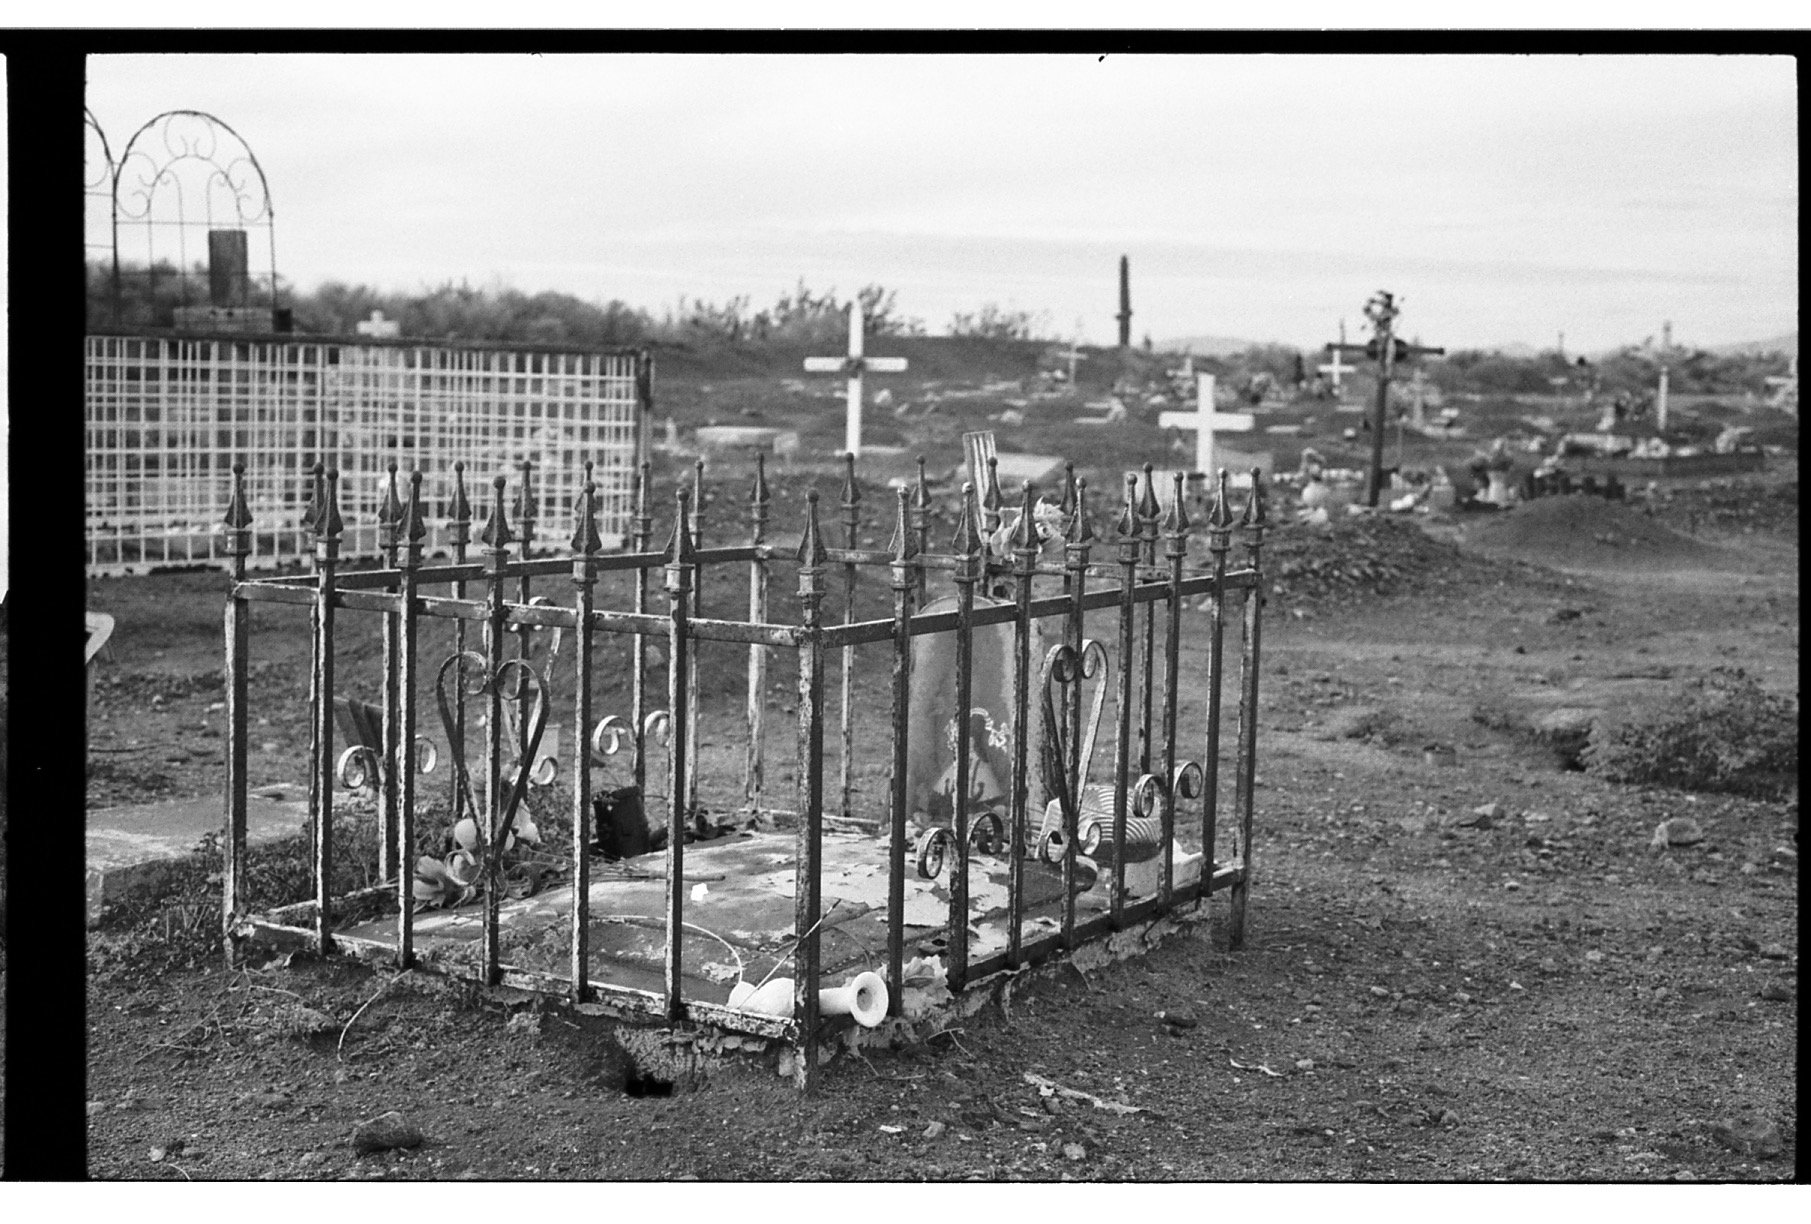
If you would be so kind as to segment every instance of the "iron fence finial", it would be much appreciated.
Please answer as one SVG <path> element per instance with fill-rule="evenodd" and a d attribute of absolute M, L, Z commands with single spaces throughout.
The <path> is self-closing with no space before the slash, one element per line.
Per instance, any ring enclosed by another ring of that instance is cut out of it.
<path fill-rule="evenodd" d="M 1087 505 L 1088 480 L 1083 477 L 1075 480 L 1074 486 L 1075 494 L 1073 515 L 1068 535 L 1068 543 L 1079 546 L 1087 546 L 1095 537 Z"/>
<path fill-rule="evenodd" d="M 972 483 L 965 482 L 962 487 L 962 495 L 956 530 L 952 543 L 952 550 L 960 556 L 969 557 L 981 551 L 982 539 L 977 529 L 972 505 L 974 492 Z"/>
<path fill-rule="evenodd" d="M 821 538 L 818 514 L 819 493 L 814 489 L 807 493 L 808 508 L 805 530 L 795 557 L 802 566 L 814 569 L 823 565 L 827 559 L 827 553 Z"/>
<path fill-rule="evenodd" d="M 889 551 L 895 561 L 903 562 L 914 555 L 914 533 L 910 527 L 910 490 L 902 484 L 896 491 L 897 509 L 894 533 L 889 543 Z"/>
<path fill-rule="evenodd" d="M 1014 541 L 1015 549 L 1020 552 L 1035 555 L 1040 545 L 1035 526 L 1035 514 L 1032 482 L 1026 479 L 1022 484 L 1022 505 L 1019 519 L 1015 526 Z"/>
<path fill-rule="evenodd" d="M 325 473 L 326 485 L 326 497 L 324 510 L 321 519 L 321 527 L 318 534 L 325 539 L 337 542 L 344 529 L 344 522 L 340 512 L 338 492 L 340 474 L 337 469 L 330 469 Z"/>
<path fill-rule="evenodd" d="M 588 557 L 602 550 L 602 541 L 597 528 L 595 513 L 596 486 L 592 478 L 592 463 L 586 462 L 586 477 L 580 499 L 575 502 L 575 527 L 571 542 L 571 551 Z"/>
<path fill-rule="evenodd" d="M 1179 471 L 1172 475 L 1173 489 L 1173 499 L 1163 518 L 1162 528 L 1167 536 L 1179 538 L 1185 534 L 1192 525 L 1188 517 L 1184 503 L 1185 495 L 1185 475 Z"/>
<path fill-rule="evenodd" d="M 1137 538 L 1139 534 L 1139 526 L 1137 506 L 1137 475 L 1129 472 L 1126 477 L 1126 490 L 1122 510 L 1122 515 L 1116 527 L 1116 533 L 1120 539 Z"/>
<path fill-rule="evenodd" d="M 1208 518 L 1209 531 L 1218 534 L 1229 532 L 1234 524 L 1228 493 L 1228 475 L 1226 469 L 1222 468 L 1217 472 L 1216 496 Z"/>
<path fill-rule="evenodd" d="M 846 452 L 844 456 L 846 471 L 845 483 L 842 492 L 841 505 L 847 511 L 856 506 L 861 500 L 861 494 L 856 478 L 856 455 L 852 452 Z"/>
<path fill-rule="evenodd" d="M 410 472 L 410 492 L 404 516 L 403 534 L 412 549 L 418 549 L 421 542 L 427 536 L 427 528 L 422 509 L 421 489 L 423 480 L 423 473 L 417 468 Z"/>
<path fill-rule="evenodd" d="M 253 519 L 244 495 L 244 463 L 235 462 L 231 467 L 232 477 L 231 492 L 224 520 L 227 527 L 236 532 L 241 532 L 250 527 Z"/>
<path fill-rule="evenodd" d="M 766 516 L 766 509 L 772 499 L 765 474 L 765 454 L 757 451 L 755 473 L 750 499 L 751 505 L 758 508 L 756 512 L 758 518 L 764 520 Z"/>
<path fill-rule="evenodd" d="M 494 498 L 490 514 L 478 537 L 487 547 L 489 551 L 500 556 L 507 551 L 507 546 L 516 539 L 509 527 L 505 513 L 505 492 L 507 485 L 507 477 L 500 475 L 493 478 Z"/>
<path fill-rule="evenodd" d="M 682 564 L 692 559 L 693 554 L 690 512 L 691 492 L 682 487 L 675 490 L 675 516 L 674 529 L 666 551 L 669 564 Z"/>

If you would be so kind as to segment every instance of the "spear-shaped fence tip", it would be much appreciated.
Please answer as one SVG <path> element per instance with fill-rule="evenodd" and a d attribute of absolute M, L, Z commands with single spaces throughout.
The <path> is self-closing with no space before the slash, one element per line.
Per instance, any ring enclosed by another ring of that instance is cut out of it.
<path fill-rule="evenodd" d="M 1248 528 L 1261 528 L 1266 522 L 1265 504 L 1266 500 L 1262 489 L 1260 469 L 1254 466 L 1251 470 L 1251 488 L 1240 519 L 1240 526 Z"/>
<path fill-rule="evenodd" d="M 454 479 L 453 493 L 447 508 L 447 517 L 454 524 L 461 524 L 469 526 L 473 513 L 467 494 L 464 479 L 465 465 L 463 461 L 455 461 L 453 465 Z"/>
<path fill-rule="evenodd" d="M 1035 514 L 1032 482 L 1026 479 L 1022 484 L 1022 503 L 1020 516 L 1016 526 L 1014 541 L 1015 548 L 1020 551 L 1036 551 L 1040 543 L 1035 526 Z"/>
<path fill-rule="evenodd" d="M 841 505 L 846 508 L 855 506 L 862 498 L 856 478 L 856 455 L 852 452 L 846 452 L 844 456 L 846 471 L 845 483 L 842 492 Z"/>
<path fill-rule="evenodd" d="M 326 472 L 326 498 L 319 534 L 328 539 L 337 540 L 343 531 L 344 525 L 340 510 L 338 494 L 339 474 L 338 469 L 331 469 Z"/>
<path fill-rule="evenodd" d="M 391 458 L 387 463 L 388 480 L 386 486 L 385 496 L 379 506 L 378 517 L 380 525 L 388 532 L 393 531 L 402 521 L 404 509 L 398 490 L 398 467 L 395 459 Z"/>
<path fill-rule="evenodd" d="M 1217 474 L 1215 501 L 1210 511 L 1208 522 L 1209 529 L 1218 532 L 1225 532 L 1230 530 L 1234 524 L 1228 493 L 1228 475 L 1225 468 L 1220 468 Z"/>
<path fill-rule="evenodd" d="M 765 508 L 771 500 L 771 496 L 765 474 L 765 458 L 764 453 L 757 452 L 754 480 L 750 498 L 750 504 Z"/>
<path fill-rule="evenodd" d="M 1145 520 L 1156 520 L 1161 512 L 1160 504 L 1154 489 L 1154 465 L 1147 461 L 1142 467 L 1144 478 L 1144 486 L 1138 509 L 1138 516 Z"/>
<path fill-rule="evenodd" d="M 1165 514 L 1162 526 L 1166 534 L 1173 536 L 1179 536 L 1185 533 L 1192 524 L 1187 515 L 1185 504 L 1185 475 L 1179 471 L 1172 475 L 1173 498 Z"/>
<path fill-rule="evenodd" d="M 917 478 L 914 499 L 914 506 L 921 509 L 928 509 L 930 502 L 930 494 L 925 455 L 918 455 L 917 460 Z"/>
<path fill-rule="evenodd" d="M 819 523 L 819 493 L 814 489 L 807 493 L 808 506 L 805 530 L 795 557 L 801 565 L 809 567 L 820 567 L 827 561 L 827 552 L 822 542 Z"/>
<path fill-rule="evenodd" d="M 691 516 L 690 509 L 691 491 L 682 487 L 675 490 L 675 511 L 674 530 L 669 539 L 667 554 L 669 562 L 690 560 L 693 555 L 693 544 L 690 526 Z"/>
<path fill-rule="evenodd" d="M 602 541 L 597 528 L 595 513 L 596 485 L 590 478 L 592 464 L 586 463 L 587 475 L 581 496 L 575 503 L 575 527 L 570 546 L 573 552 L 589 555 L 599 552 L 602 548 Z"/>
<path fill-rule="evenodd" d="M 1073 461 L 1065 461 L 1064 465 L 1065 473 L 1063 491 L 1059 508 L 1062 515 L 1067 518 L 1075 514 L 1076 502 L 1076 480 Z"/>
<path fill-rule="evenodd" d="M 1139 530 L 1137 504 L 1137 477 L 1135 473 L 1128 473 L 1126 477 L 1126 490 L 1122 508 L 1122 515 L 1116 527 L 1117 535 L 1123 539 L 1137 536 Z"/>
<path fill-rule="evenodd" d="M 1088 480 L 1084 477 L 1075 480 L 1075 504 L 1068 537 L 1069 542 L 1076 545 L 1086 545 L 1095 538 L 1087 505 Z"/>
<path fill-rule="evenodd" d="M 532 476 L 533 460 L 524 457 L 517 465 L 521 471 L 521 482 L 514 503 L 514 512 L 519 520 L 532 520 L 538 517 L 538 505 L 532 493 Z"/>
<path fill-rule="evenodd" d="M 955 535 L 952 544 L 952 550 L 957 554 L 965 557 L 980 552 L 982 541 L 976 525 L 972 505 L 974 492 L 972 483 L 965 482 L 962 487 L 961 503 Z"/>
<path fill-rule="evenodd" d="M 252 517 L 244 495 L 244 464 L 235 462 L 232 466 L 231 492 L 224 520 L 227 527 L 235 531 L 242 531 L 251 525 Z"/>
<path fill-rule="evenodd" d="M 904 561 L 912 556 L 915 536 L 909 525 L 910 505 L 910 490 L 903 484 L 896 489 L 897 510 L 894 534 L 889 543 L 889 550 L 896 561 Z"/>
<path fill-rule="evenodd" d="M 505 494 L 507 479 L 501 474 L 493 478 L 494 498 L 491 512 L 478 538 L 493 552 L 503 552 L 515 538 L 508 525 L 505 513 Z"/>
<path fill-rule="evenodd" d="M 409 477 L 410 491 L 403 522 L 404 537 L 413 545 L 426 538 L 427 528 L 421 505 L 422 472 L 418 468 L 412 470 Z"/>

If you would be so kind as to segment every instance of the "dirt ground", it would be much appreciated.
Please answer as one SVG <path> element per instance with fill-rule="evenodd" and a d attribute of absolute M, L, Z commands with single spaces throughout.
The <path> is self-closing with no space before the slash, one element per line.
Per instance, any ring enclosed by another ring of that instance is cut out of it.
<path fill-rule="evenodd" d="M 1543 534 L 1472 516 L 1413 535 L 1389 576 L 1295 568 L 1266 609 L 1252 926 L 1243 951 L 1226 948 L 1222 897 L 1207 931 L 1094 974 L 1063 969 L 1018 985 L 1009 1000 L 916 1047 L 837 1059 L 809 1100 L 749 1067 L 669 1086 L 642 1076 L 602 1019 L 539 1008 L 531 999 L 297 956 L 227 972 L 211 950 L 208 880 L 156 912 L 122 915 L 89 938 L 89 1163 L 96 1178 L 1279 1180 L 1782 1180 L 1797 1169 L 1798 803 L 1614 784 L 1571 767 L 1539 729 L 1543 715 L 1585 707 L 1613 720 L 1667 705 L 1714 667 L 1740 667 L 1768 692 L 1797 698 L 1799 602 L 1795 467 L 1759 482 L 1680 491 L 1648 514 L 1599 502 L 1561 509 L 1600 519 L 1591 556 L 1571 523 Z M 171 574 L 93 584 L 88 605 L 120 620 L 96 696 L 89 806 L 220 792 L 219 574 Z M 298 633 L 271 625 L 254 677 L 254 784 L 304 777 L 306 664 Z M 421 1132 L 419 1146 L 359 1155 L 354 1126 L 395 1109 Z M 1657 824 L 1684 815 L 1703 827 L 1697 844 L 1650 849 Z M 1279 531 L 1278 562 L 1314 550 Z M 1031 1076 L 1099 1099 L 1046 1095 Z"/>

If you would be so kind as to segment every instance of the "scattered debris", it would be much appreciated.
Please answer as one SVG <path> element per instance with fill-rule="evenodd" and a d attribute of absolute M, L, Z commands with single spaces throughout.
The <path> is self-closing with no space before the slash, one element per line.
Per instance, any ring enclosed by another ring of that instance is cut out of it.
<path fill-rule="evenodd" d="M 1674 846 L 1687 846 L 1697 844 L 1704 840 L 1704 832 L 1698 822 L 1691 817 L 1679 816 L 1660 822 L 1650 842 L 1650 849 L 1658 851 Z"/>
<path fill-rule="evenodd" d="M 1778 1156 L 1783 1149 L 1783 1141 L 1778 1125 L 1771 1121 L 1762 1119 L 1748 1119 L 1738 1122 L 1720 1122 L 1711 1127 L 1711 1135 L 1719 1143 L 1741 1154 L 1767 1158 Z"/>
<path fill-rule="evenodd" d="M 1143 1108 L 1120 1102 L 1109 1101 L 1093 1094 L 1059 1085 L 1048 1079 L 1031 1072 L 1023 1072 L 1023 1078 L 1025 1082 L 1038 1088 L 1043 1096 L 1057 1095 L 1068 1099 L 1083 1100 L 1104 1111 L 1123 1116 L 1151 1112 Z"/>
<path fill-rule="evenodd" d="M 355 1151 L 361 1156 L 380 1151 L 418 1147 L 425 1140 L 422 1132 L 399 1111 L 390 1111 L 359 1124 L 353 1132 L 352 1141 Z"/>

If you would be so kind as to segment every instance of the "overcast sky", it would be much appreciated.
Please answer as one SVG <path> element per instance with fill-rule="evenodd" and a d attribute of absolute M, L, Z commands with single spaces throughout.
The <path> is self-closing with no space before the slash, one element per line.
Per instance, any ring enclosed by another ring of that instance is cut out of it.
<path fill-rule="evenodd" d="M 1308 345 L 1332 339 L 1343 316 L 1356 336 L 1364 298 L 1383 287 L 1405 298 L 1404 330 L 1448 347 L 1527 343 L 1584 350 L 1643 340 L 1670 318 L 1677 342 L 1706 345 L 1767 338 L 1796 329 L 1798 170 L 1794 63 L 1787 57 L 643 56 L 127 56 L 90 59 L 88 103 L 118 154 L 139 125 L 171 108 L 211 111 L 246 139 L 270 179 L 279 273 L 305 289 L 328 278 L 404 290 L 460 279 L 624 301 L 659 313 L 682 295 L 767 305 L 798 280 L 848 296 L 869 282 L 897 290 L 899 309 L 941 332 L 953 314 L 990 303 L 1043 315 L 1054 332 L 1112 341 L 1119 254 L 1131 256 L 1135 338 L 1207 334 Z"/>

